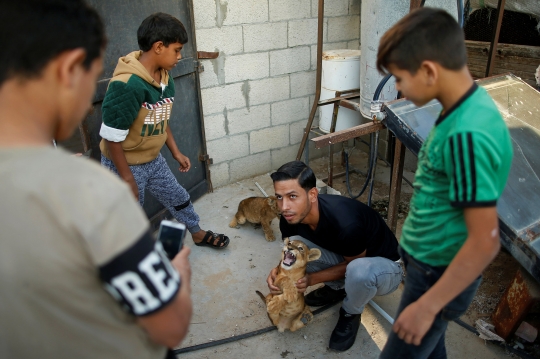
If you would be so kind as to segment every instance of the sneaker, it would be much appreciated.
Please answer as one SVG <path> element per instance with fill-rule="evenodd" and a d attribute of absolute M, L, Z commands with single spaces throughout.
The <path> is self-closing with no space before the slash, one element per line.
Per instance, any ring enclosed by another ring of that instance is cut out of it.
<path fill-rule="evenodd" d="M 346 295 L 345 289 L 335 290 L 326 285 L 322 287 L 311 292 L 305 296 L 305 303 L 309 306 L 322 306 L 338 302 L 344 299 Z"/>
<path fill-rule="evenodd" d="M 351 348 L 355 341 L 360 324 L 360 320 L 361 314 L 350 314 L 341 308 L 339 310 L 340 315 L 337 323 L 331 335 L 329 344 L 329 348 L 338 351 L 345 351 Z"/>

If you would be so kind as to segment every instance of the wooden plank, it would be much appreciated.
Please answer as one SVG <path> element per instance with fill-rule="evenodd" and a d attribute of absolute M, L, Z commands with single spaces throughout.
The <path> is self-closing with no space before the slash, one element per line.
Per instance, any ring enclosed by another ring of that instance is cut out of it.
<path fill-rule="evenodd" d="M 507 44 L 499 43 L 497 47 L 497 55 L 506 56 L 515 56 L 529 58 L 540 58 L 540 47 L 538 46 L 517 45 L 513 44 Z M 466 40 L 466 46 L 468 51 L 482 51 L 489 52 L 490 46 L 490 42 L 485 42 Z"/>
<path fill-rule="evenodd" d="M 370 122 L 364 124 L 325 135 L 321 136 L 311 139 L 314 143 L 316 148 L 319 149 L 328 146 L 332 144 L 343 142 L 348 140 L 354 138 L 374 132 L 378 130 L 384 129 L 384 125 L 379 122 Z"/>

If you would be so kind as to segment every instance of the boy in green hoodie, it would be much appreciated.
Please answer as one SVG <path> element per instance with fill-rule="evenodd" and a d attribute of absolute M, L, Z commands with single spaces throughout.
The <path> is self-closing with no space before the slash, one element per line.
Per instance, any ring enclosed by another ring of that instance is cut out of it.
<path fill-rule="evenodd" d="M 100 132 L 102 139 L 100 146 L 102 154 L 101 163 L 117 174 L 130 185 L 133 193 L 141 205 L 144 203 L 144 191 L 146 187 L 163 204 L 178 221 L 186 224 L 196 245 L 200 246 L 205 245 L 218 249 L 224 249 L 229 243 L 229 238 L 225 235 L 202 230 L 199 226 L 199 217 L 191 204 L 189 194 L 177 181 L 160 152 L 165 143 L 174 157 L 180 163 L 180 172 L 188 172 L 191 166 L 189 158 L 182 154 L 177 146 L 169 126 L 170 117 L 175 94 L 174 81 L 168 72 L 181 60 L 181 49 L 188 40 L 186 31 L 182 23 L 173 16 L 162 13 L 155 13 L 146 18 L 141 24 L 137 33 L 138 43 L 141 51 L 135 51 L 120 59 L 111 79 L 102 107 L 103 121 Z"/>

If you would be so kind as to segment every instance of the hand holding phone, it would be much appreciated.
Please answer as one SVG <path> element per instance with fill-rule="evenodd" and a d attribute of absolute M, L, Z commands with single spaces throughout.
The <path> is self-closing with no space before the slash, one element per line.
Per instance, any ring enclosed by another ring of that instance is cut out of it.
<path fill-rule="evenodd" d="M 158 236 L 158 241 L 160 241 L 169 259 L 174 258 L 178 252 L 182 249 L 183 245 L 183 241 L 186 233 L 186 228 L 185 224 L 166 220 L 161 221 Z"/>

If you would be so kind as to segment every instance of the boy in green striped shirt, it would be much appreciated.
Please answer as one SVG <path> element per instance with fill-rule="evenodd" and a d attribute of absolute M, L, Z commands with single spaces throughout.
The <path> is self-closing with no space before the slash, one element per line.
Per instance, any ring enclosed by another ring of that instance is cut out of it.
<path fill-rule="evenodd" d="M 512 157 L 512 145 L 508 129 L 494 103 L 486 91 L 475 84 L 466 65 L 467 58 L 462 29 L 449 14 L 439 9 L 423 8 L 410 13 L 396 24 L 381 38 L 377 62 L 378 71 L 393 73 L 398 90 L 418 107 L 435 98 L 442 104 L 443 110 L 420 150 L 409 215 L 405 222 L 400 242 L 400 253 L 407 269 L 404 290 L 393 329 L 380 358 L 446 358 L 444 335 L 449 321 L 455 319 L 464 313 L 472 300 L 480 283 L 482 272 L 498 253 L 500 246 L 496 203 L 503 191 L 510 169 Z"/>

